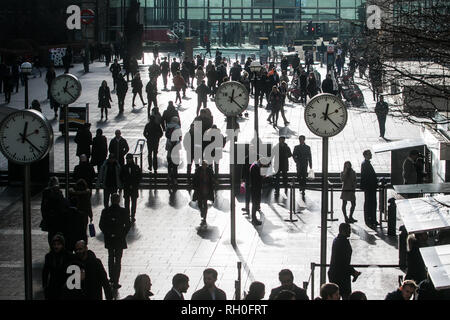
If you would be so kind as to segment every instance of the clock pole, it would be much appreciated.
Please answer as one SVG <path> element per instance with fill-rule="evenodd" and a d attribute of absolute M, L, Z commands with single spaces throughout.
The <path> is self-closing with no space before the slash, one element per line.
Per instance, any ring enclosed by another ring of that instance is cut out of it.
<path fill-rule="evenodd" d="M 33 300 L 32 277 L 32 257 L 31 234 L 31 224 L 30 187 L 30 165 L 25 163 L 24 168 L 24 176 L 23 199 L 23 228 L 24 250 L 24 258 L 25 292 L 25 300 Z"/>
<path fill-rule="evenodd" d="M 324 284 L 326 281 L 326 261 L 327 253 L 326 255 L 327 243 L 327 225 L 328 203 L 328 137 L 323 137 L 322 152 L 322 172 L 323 174 L 322 179 L 321 212 L 321 239 L 320 262 L 321 265 L 320 270 L 320 285 Z"/>
<path fill-rule="evenodd" d="M 236 161 L 237 157 L 235 153 L 236 150 L 235 145 L 235 137 L 233 133 L 233 141 L 230 141 L 230 149 L 231 147 L 230 154 L 232 155 L 231 162 L 232 160 L 231 169 L 231 201 L 230 205 L 231 217 L 231 225 L 230 223 L 231 231 L 231 243 L 233 247 L 236 247 L 236 226 L 235 203 L 235 173 Z M 234 133 L 236 128 L 235 129 L 236 116 L 231 117 L 232 125 L 232 129 Z"/>
<path fill-rule="evenodd" d="M 69 196 L 69 133 L 68 112 L 68 105 L 65 105 L 64 108 L 65 112 L 64 123 L 65 153 L 65 190 L 66 198 L 70 197 Z"/>

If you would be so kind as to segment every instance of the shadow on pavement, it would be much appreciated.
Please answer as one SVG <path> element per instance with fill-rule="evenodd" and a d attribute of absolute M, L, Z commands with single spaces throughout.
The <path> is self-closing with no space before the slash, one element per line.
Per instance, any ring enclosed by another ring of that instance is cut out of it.
<path fill-rule="evenodd" d="M 197 233 L 201 238 L 205 240 L 209 240 L 213 242 L 217 242 L 220 237 L 220 233 L 218 228 L 216 226 L 212 226 L 208 225 L 206 229 L 201 228 L 198 226 L 196 227 Z"/>

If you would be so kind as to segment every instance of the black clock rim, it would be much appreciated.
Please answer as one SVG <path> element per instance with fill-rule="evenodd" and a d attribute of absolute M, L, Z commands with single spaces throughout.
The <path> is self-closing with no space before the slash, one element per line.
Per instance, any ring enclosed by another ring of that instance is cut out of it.
<path fill-rule="evenodd" d="M 305 123 L 310 131 L 315 135 L 321 137 L 328 138 L 333 137 L 337 135 L 343 131 L 348 121 L 348 111 L 345 105 L 341 99 L 332 94 L 326 93 L 322 93 L 315 96 L 306 104 L 304 112 L 304 117 Z M 310 126 L 306 120 L 307 117 L 306 114 L 308 107 L 312 102 L 324 96 L 326 96 L 335 99 L 342 106 L 345 111 L 346 116 L 345 117 L 345 122 L 344 122 L 342 127 L 337 131 L 330 134 L 318 134 L 315 129 L 314 129 Z"/>
<path fill-rule="evenodd" d="M 58 76 L 52 81 L 52 83 L 50 87 L 50 93 L 52 97 L 58 104 L 65 105 L 71 104 L 78 100 L 80 97 L 82 93 L 82 86 L 80 81 L 75 75 L 71 74 L 62 74 Z M 78 88 L 79 88 L 79 92 L 74 100 L 70 102 L 64 102 L 58 101 L 58 98 L 54 97 L 52 93 L 52 87 L 55 80 L 60 77 L 61 78 L 66 77 L 70 77 L 77 82 Z"/>
<path fill-rule="evenodd" d="M 46 117 L 41 113 L 36 110 L 32 109 L 28 109 L 24 110 L 18 110 L 7 115 L 0 123 L 0 131 L 4 124 L 11 118 L 12 118 L 18 114 L 25 113 L 31 113 L 38 116 L 40 121 L 48 128 L 49 142 L 48 146 L 43 154 L 38 158 L 32 161 L 25 162 L 16 160 L 8 156 L 3 145 L 3 139 L 0 138 L 0 151 L 7 160 L 20 165 L 28 165 L 40 161 L 45 158 L 53 147 L 54 141 L 54 136 L 53 129 L 50 123 Z"/>

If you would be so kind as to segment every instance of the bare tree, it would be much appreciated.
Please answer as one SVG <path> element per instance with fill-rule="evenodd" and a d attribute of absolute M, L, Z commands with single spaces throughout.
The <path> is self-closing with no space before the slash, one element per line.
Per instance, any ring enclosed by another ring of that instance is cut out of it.
<path fill-rule="evenodd" d="M 354 64 L 358 65 L 360 61 L 368 64 L 369 72 L 364 74 L 365 82 L 376 95 L 380 93 L 389 97 L 389 101 L 394 114 L 412 122 L 435 124 L 441 124 L 450 123 L 448 114 L 450 107 L 450 23 L 450 3 L 446 0 L 428 0 L 424 1 L 400 0 L 373 0 L 366 5 L 376 4 L 382 11 L 381 29 L 368 29 L 366 25 L 360 25 L 362 33 L 356 36 L 350 47 L 350 56 Z M 370 16 L 361 19 L 365 23 Z"/>

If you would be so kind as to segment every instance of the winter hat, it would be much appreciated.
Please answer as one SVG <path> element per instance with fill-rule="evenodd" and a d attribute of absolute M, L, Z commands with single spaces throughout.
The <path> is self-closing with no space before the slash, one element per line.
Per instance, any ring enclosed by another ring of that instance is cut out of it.
<path fill-rule="evenodd" d="M 52 244 L 56 241 L 61 243 L 64 247 L 65 245 L 65 240 L 64 236 L 60 233 L 58 233 L 52 238 L 51 243 Z"/>

